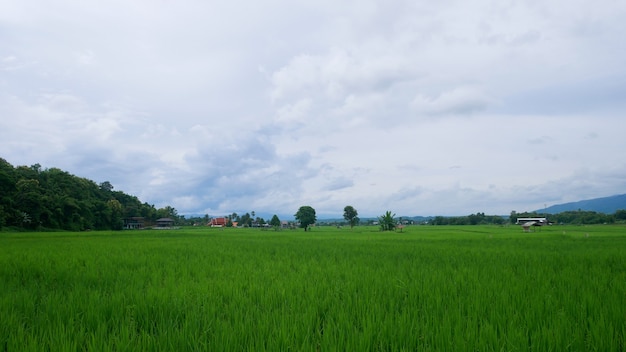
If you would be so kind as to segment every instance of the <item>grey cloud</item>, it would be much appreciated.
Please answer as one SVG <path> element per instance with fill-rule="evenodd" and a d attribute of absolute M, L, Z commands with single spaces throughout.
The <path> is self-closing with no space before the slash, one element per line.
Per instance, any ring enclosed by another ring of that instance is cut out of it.
<path fill-rule="evenodd" d="M 270 142 L 259 139 L 250 134 L 243 134 L 223 147 L 218 143 L 208 145 L 197 153 L 187 159 L 192 177 L 179 193 L 197 196 L 206 202 L 203 207 L 226 211 L 223 207 L 227 204 L 239 204 L 243 201 L 251 206 L 257 203 L 264 203 L 263 199 L 274 194 L 277 189 L 281 189 L 280 193 L 296 194 L 300 191 L 302 182 L 316 173 L 308 165 L 310 158 L 307 154 L 278 155 Z"/>
<path fill-rule="evenodd" d="M 412 187 L 410 188 L 405 188 L 398 191 L 393 194 L 389 197 L 395 201 L 393 202 L 400 202 L 408 200 L 417 200 L 421 196 L 423 196 L 426 191 L 423 187 Z"/>
<path fill-rule="evenodd" d="M 622 110 L 626 104 L 626 76 L 620 75 L 613 75 L 590 79 L 582 79 L 578 82 L 560 82 L 556 81 L 530 90 L 519 90 L 513 95 L 502 98 L 502 103 L 498 105 L 498 110 L 502 110 L 508 113 L 523 114 L 544 114 L 563 115 L 581 113 L 591 111 L 601 111 Z"/>
<path fill-rule="evenodd" d="M 341 177 L 329 181 L 326 187 L 326 190 L 331 191 L 335 191 L 350 187 L 354 185 L 353 181 L 347 178 L 343 178 Z"/>
<path fill-rule="evenodd" d="M 425 96 L 421 94 L 416 95 L 411 104 L 412 109 L 418 114 L 433 115 L 464 115 L 476 113 L 487 109 L 493 99 L 484 93 L 479 88 L 473 87 L 459 87 L 435 96 Z"/>
<path fill-rule="evenodd" d="M 535 30 L 529 30 L 522 33 L 514 34 L 510 36 L 504 36 L 496 34 L 489 37 L 488 41 L 492 44 L 496 43 L 515 46 L 535 43 L 541 40 L 543 37 L 542 33 Z"/>
<path fill-rule="evenodd" d="M 528 142 L 529 144 L 538 145 L 550 143 L 552 140 L 552 138 L 548 136 L 541 136 L 533 138 L 532 138 L 528 140 Z"/>

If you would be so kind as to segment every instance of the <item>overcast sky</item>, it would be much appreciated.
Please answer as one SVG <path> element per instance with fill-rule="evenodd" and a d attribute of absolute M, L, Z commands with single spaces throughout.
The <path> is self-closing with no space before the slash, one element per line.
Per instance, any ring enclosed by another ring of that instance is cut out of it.
<path fill-rule="evenodd" d="M 293 215 L 302 204 L 314 207 L 320 217 L 342 217 L 344 205 L 353 205 L 362 217 L 377 216 L 389 210 L 399 215 L 466 215 L 478 212 L 497 214 L 540 209 L 546 205 L 626 193 L 626 2 L 622 0 L 579 1 L 425 0 L 183 1 L 22 1 L 0 0 L 0 156 L 15 166 L 39 163 L 44 168 L 56 167 L 99 183 L 110 180 L 114 187 L 158 207 L 172 205 L 181 214 L 225 215 L 233 212 Z"/>

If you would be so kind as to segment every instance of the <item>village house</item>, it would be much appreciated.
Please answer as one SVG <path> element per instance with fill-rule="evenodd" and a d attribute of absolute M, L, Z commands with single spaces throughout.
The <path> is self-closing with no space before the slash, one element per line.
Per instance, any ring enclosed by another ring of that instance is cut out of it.
<path fill-rule="evenodd" d="M 211 221 L 206 225 L 213 227 L 223 227 L 227 225 L 228 219 L 225 217 L 218 217 L 211 219 Z"/>
<path fill-rule="evenodd" d="M 128 218 L 124 218 L 124 229 L 141 229 L 144 227 L 145 219 L 144 217 L 132 217 Z"/>
<path fill-rule="evenodd" d="M 173 227 L 174 223 L 174 220 L 170 218 L 161 218 L 156 220 L 156 228 L 162 229 L 169 228 Z"/>

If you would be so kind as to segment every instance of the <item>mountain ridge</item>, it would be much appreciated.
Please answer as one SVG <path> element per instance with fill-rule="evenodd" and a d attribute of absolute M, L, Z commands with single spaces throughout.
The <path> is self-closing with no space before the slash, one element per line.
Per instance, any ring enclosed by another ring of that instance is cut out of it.
<path fill-rule="evenodd" d="M 599 213 L 612 214 L 619 210 L 626 209 L 626 194 L 620 194 L 611 196 L 589 199 L 553 205 L 543 209 L 536 210 L 537 213 L 542 213 L 555 214 L 567 211 L 575 211 L 579 210 L 590 211 L 594 211 Z"/>

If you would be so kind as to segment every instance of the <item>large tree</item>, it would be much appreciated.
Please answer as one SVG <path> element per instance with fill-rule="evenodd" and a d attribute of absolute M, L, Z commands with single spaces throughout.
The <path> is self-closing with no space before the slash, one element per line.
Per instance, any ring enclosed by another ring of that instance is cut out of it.
<path fill-rule="evenodd" d="M 314 209 L 310 206 L 301 206 L 298 211 L 294 216 L 300 223 L 300 227 L 307 231 L 310 225 L 314 224 L 316 221 L 316 213 Z"/>
<path fill-rule="evenodd" d="M 270 225 L 276 230 L 277 230 L 280 228 L 281 224 L 281 222 L 279 218 L 276 214 L 274 214 L 270 221 Z"/>
<path fill-rule="evenodd" d="M 349 205 L 345 207 L 344 208 L 344 212 L 343 216 L 346 221 L 350 224 L 351 230 L 359 221 L 358 214 L 357 210 L 353 207 Z"/>
<path fill-rule="evenodd" d="M 396 213 L 392 214 L 390 211 L 386 211 L 386 213 L 382 215 L 379 219 L 378 217 L 382 232 L 383 231 L 391 231 L 395 229 L 396 225 L 395 217 Z"/>

